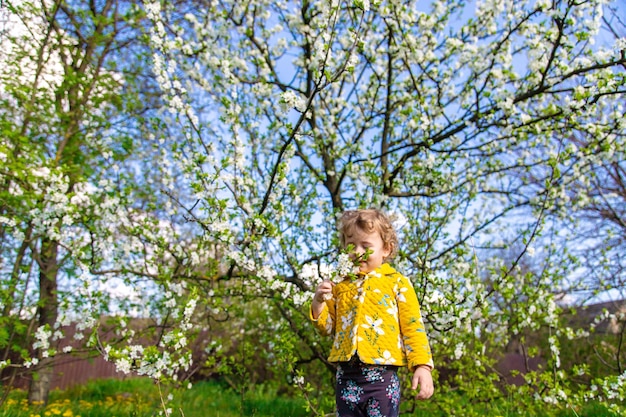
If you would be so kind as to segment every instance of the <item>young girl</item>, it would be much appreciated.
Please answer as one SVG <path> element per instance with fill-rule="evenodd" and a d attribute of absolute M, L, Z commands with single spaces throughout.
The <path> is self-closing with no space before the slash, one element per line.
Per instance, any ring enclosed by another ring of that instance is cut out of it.
<path fill-rule="evenodd" d="M 397 371 L 399 366 L 408 366 L 412 374 L 412 389 L 420 388 L 417 399 L 428 399 L 433 393 L 433 382 L 431 374 L 433 367 L 432 357 L 416 295 L 411 282 L 385 262 L 394 256 L 398 245 L 396 234 L 388 218 L 381 211 L 371 209 L 344 212 L 340 220 L 340 235 L 342 246 L 353 251 L 359 261 L 359 272 L 355 276 L 347 277 L 337 284 L 327 281 L 322 282 L 316 289 L 310 312 L 311 318 L 319 332 L 324 335 L 332 335 L 334 340 L 328 360 L 337 364 L 336 389 L 337 417 L 357 416 L 378 416 L 395 417 L 399 415 L 400 387 Z"/>

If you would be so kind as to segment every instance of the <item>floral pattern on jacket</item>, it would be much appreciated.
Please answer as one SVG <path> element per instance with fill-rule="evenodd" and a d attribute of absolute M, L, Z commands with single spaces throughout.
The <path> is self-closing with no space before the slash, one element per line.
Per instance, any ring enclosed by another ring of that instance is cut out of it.
<path fill-rule="evenodd" d="M 432 356 L 415 290 L 409 280 L 386 263 L 362 278 L 352 279 L 345 279 L 333 287 L 333 297 L 325 302 L 325 307 L 317 319 L 311 319 L 320 333 L 334 337 L 329 359 L 330 362 L 348 362 L 356 353 L 363 363 L 375 365 L 384 365 L 407 366 L 412 370 L 419 365 L 433 366 Z"/>

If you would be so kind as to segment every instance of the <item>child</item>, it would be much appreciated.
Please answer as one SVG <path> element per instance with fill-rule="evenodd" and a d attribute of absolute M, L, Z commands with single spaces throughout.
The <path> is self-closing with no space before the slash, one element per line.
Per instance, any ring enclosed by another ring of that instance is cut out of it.
<path fill-rule="evenodd" d="M 336 387 L 337 417 L 360 416 L 378 416 L 395 417 L 399 415 L 400 387 L 397 371 L 400 366 L 408 366 L 412 373 L 412 390 L 421 387 L 416 399 L 428 399 L 433 393 L 433 382 L 431 374 L 433 363 L 430 349 L 414 288 L 409 280 L 393 269 L 386 261 L 394 256 L 398 245 L 396 234 L 388 218 L 376 209 L 345 211 L 340 220 L 340 236 L 343 247 L 353 250 L 359 265 L 359 273 L 345 278 L 337 284 L 327 281 L 322 282 L 316 289 L 310 312 L 311 318 L 319 332 L 324 335 L 332 335 L 334 340 L 328 360 L 337 364 Z"/>

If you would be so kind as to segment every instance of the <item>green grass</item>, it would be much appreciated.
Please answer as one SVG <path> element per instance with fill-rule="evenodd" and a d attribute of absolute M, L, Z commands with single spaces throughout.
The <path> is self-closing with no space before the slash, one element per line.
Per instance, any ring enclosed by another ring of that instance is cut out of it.
<path fill-rule="evenodd" d="M 576 415 L 579 417 L 619 417 L 619 415 L 612 412 L 608 410 L 603 406 L 599 404 L 590 404 L 580 409 L 582 410 L 577 410 L 577 414 L 576 414 L 571 410 L 564 410 L 558 413 L 556 417 L 576 417 Z"/>
<path fill-rule="evenodd" d="M 433 401 L 417 402 L 413 413 L 401 413 L 401 416 L 430 417 L 619 417 L 623 415 L 611 411 L 603 404 L 596 402 L 573 408 L 565 404 L 553 406 L 548 404 L 535 402 L 525 403 L 521 401 L 517 402 L 511 398 L 507 399 L 503 398 L 486 401 L 470 401 L 465 397 L 456 393 L 445 393 L 437 392 L 439 397 Z M 404 407 L 404 412 L 411 406 L 405 402 Z"/>
<path fill-rule="evenodd" d="M 305 410 L 305 401 L 299 398 L 292 398 L 277 395 L 275 391 L 264 386 L 257 386 L 243 395 L 239 395 L 229 388 L 216 382 L 203 382 L 195 384 L 192 389 L 182 392 L 179 398 L 174 401 L 173 414 L 186 417 L 203 417 L 207 416 L 224 417 L 246 416 L 267 417 L 283 416 L 288 417 L 306 417 L 310 416 Z"/>
<path fill-rule="evenodd" d="M 138 379 L 125 381 L 113 380 L 105 380 L 91 383 L 64 391 L 52 391 L 47 405 L 28 405 L 26 392 L 19 390 L 12 391 L 0 411 L 0 417 L 102 417 L 123 416 L 134 417 L 154 415 L 154 411 L 158 405 L 155 399 L 158 391 L 151 381 Z"/>
<path fill-rule="evenodd" d="M 163 415 L 161 396 L 167 398 L 168 392 L 160 392 L 159 387 L 147 379 L 130 379 L 125 381 L 113 380 L 103 380 L 91 383 L 64 391 L 52 391 L 48 406 L 28 405 L 25 392 L 17 390 L 10 393 L 7 401 L 0 408 L 0 417 L 149 417 Z M 304 400 L 277 394 L 275 390 L 263 385 L 239 395 L 225 384 L 212 381 L 197 383 L 190 389 L 176 392 L 171 402 L 167 403 L 166 407 L 171 409 L 171 417 L 307 417 L 311 415 L 306 411 Z M 418 402 L 412 414 L 403 413 L 402 416 L 459 417 L 475 416 L 504 417 L 620 417 L 608 410 L 602 404 L 592 403 L 574 411 L 568 407 L 559 409 L 548 407 L 539 411 L 524 410 L 522 406 L 512 401 L 505 400 L 479 404 L 470 404 L 466 398 L 460 397 L 453 393 L 437 393 L 440 397 L 436 401 Z M 453 408 L 460 411 L 456 413 L 445 412 L 442 403 L 455 404 Z M 405 403 L 403 408 L 411 407 L 409 403 Z"/>
<path fill-rule="evenodd" d="M 163 411 L 161 396 L 167 398 L 168 392 L 159 392 L 159 387 L 146 379 L 130 379 L 125 381 L 113 380 L 102 380 L 64 391 L 51 391 L 48 406 L 27 405 L 26 392 L 17 390 L 10 393 L 7 401 L 0 409 L 0 417 L 145 417 L 156 416 Z M 176 392 L 171 402 L 166 402 L 166 407 L 172 410 L 171 417 L 233 417 L 237 416 L 256 417 L 305 417 L 309 415 L 304 409 L 304 400 L 278 396 L 272 390 L 261 387 L 247 393 L 242 397 L 226 386 L 217 382 L 203 382 L 193 385 L 192 389 Z"/>

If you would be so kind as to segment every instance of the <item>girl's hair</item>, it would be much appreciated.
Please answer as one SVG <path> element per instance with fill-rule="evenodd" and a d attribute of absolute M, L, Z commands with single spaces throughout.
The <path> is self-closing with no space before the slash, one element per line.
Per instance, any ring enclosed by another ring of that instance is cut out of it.
<path fill-rule="evenodd" d="M 396 255 L 398 248 L 398 238 L 389 218 L 382 212 L 376 209 L 360 209 L 358 210 L 350 210 L 346 211 L 341 215 L 339 223 L 339 228 L 341 244 L 345 247 L 346 237 L 350 235 L 355 228 L 357 228 L 367 233 L 379 232 L 385 249 L 390 249 L 390 255 L 385 259 L 391 259 Z"/>

